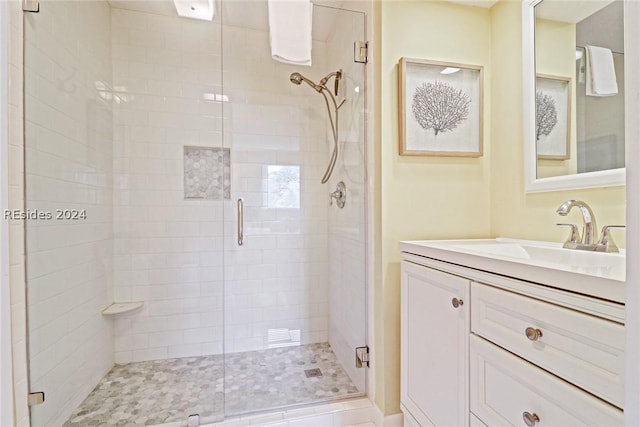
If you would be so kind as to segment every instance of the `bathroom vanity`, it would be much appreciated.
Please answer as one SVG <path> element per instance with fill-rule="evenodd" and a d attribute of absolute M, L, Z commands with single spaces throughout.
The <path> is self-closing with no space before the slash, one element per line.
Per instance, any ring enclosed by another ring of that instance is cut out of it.
<path fill-rule="evenodd" d="M 589 252 L 563 249 L 561 244 L 503 239 L 487 240 L 427 241 L 401 242 L 402 260 L 401 299 L 401 403 L 406 426 L 420 426 L 569 425 L 613 426 L 623 424 L 625 329 L 624 283 L 625 255 Z"/>

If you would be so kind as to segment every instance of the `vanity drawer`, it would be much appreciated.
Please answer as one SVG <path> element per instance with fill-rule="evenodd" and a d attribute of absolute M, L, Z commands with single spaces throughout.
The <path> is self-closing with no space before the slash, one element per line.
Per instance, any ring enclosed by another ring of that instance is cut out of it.
<path fill-rule="evenodd" d="M 472 335 L 470 339 L 470 409 L 488 426 L 521 426 L 528 425 L 524 418 L 528 414 L 531 424 L 551 426 L 578 426 L 587 425 L 601 427 L 623 425 L 623 415 L 622 411 L 502 349 L 477 336 Z M 534 416 L 540 419 L 533 424 Z"/>
<path fill-rule="evenodd" d="M 472 332 L 516 354 L 619 407 L 623 408 L 624 394 L 624 363 L 625 333 L 623 325 L 552 304 L 475 282 L 471 286 L 471 328 Z M 529 327 L 532 335 L 529 339 L 526 332 Z M 541 333 L 540 337 L 535 336 L 536 331 Z"/>

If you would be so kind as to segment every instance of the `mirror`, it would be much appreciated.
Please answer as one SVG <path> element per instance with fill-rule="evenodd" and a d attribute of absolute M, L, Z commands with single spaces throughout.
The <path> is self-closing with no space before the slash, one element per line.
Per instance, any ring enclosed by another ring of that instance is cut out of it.
<path fill-rule="evenodd" d="M 624 160 L 625 145 L 624 124 L 625 115 L 624 86 L 624 9 L 622 0 L 523 0 L 523 54 L 525 173 L 525 191 L 532 192 L 625 185 Z"/>

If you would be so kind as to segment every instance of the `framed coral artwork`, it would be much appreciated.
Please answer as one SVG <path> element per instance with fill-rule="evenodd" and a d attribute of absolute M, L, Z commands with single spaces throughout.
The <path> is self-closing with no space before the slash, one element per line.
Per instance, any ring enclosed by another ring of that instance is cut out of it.
<path fill-rule="evenodd" d="M 562 160 L 568 160 L 570 156 L 570 138 L 571 134 L 569 125 L 571 121 L 571 78 L 540 74 L 536 76 L 536 119 L 535 123 L 537 159 Z"/>
<path fill-rule="evenodd" d="M 412 59 L 402 57 L 399 62 L 398 67 L 399 129 L 400 155 L 416 155 L 478 157 L 483 155 L 483 67 L 463 64 Z"/>

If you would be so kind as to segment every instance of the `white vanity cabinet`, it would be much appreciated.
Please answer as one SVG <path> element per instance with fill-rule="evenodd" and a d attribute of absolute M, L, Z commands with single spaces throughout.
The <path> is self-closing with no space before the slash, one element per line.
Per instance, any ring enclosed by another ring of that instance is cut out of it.
<path fill-rule="evenodd" d="M 407 426 L 563 426 L 617 426 L 623 424 L 624 368 L 624 304 L 478 269 L 452 263 L 445 255 L 440 260 L 403 251 L 401 286 L 401 403 Z"/>
<path fill-rule="evenodd" d="M 420 426 L 461 426 L 469 424 L 468 398 L 468 381 L 469 305 L 469 280 L 408 262 L 402 262 L 401 297 L 401 340 L 402 344 L 401 369 L 401 398 L 402 404 Z"/>

